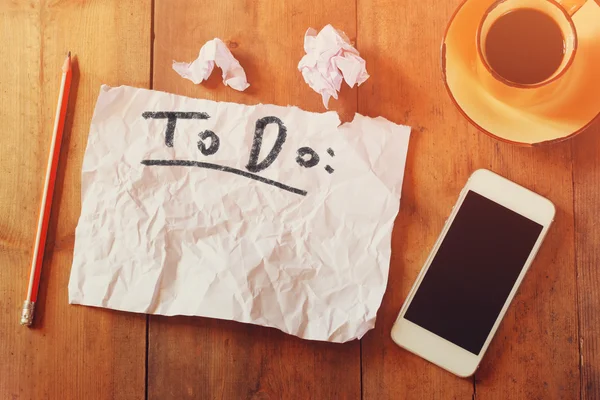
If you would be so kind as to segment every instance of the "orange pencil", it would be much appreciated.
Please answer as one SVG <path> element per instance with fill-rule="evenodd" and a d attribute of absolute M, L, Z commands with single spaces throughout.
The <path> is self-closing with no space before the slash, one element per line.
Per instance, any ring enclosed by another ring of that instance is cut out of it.
<path fill-rule="evenodd" d="M 49 155 L 39 215 L 36 238 L 33 252 L 27 297 L 24 303 L 20 322 L 22 325 L 31 326 L 33 319 L 35 303 L 37 299 L 41 270 L 44 256 L 45 245 L 52 203 L 53 194 L 59 158 L 68 100 L 72 74 L 71 67 L 71 53 L 69 52 L 62 68 L 62 77 Z"/>

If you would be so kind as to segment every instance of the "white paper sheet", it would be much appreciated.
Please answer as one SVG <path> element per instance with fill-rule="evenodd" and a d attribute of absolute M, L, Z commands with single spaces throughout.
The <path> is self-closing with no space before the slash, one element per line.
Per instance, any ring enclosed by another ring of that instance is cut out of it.
<path fill-rule="evenodd" d="M 82 168 L 82 212 L 76 231 L 74 257 L 69 286 L 69 302 L 151 314 L 204 316 L 269 326 L 306 339 L 340 342 L 362 337 L 373 326 L 387 283 L 391 249 L 391 232 L 399 206 L 410 129 L 379 118 L 372 119 L 357 114 L 352 122 L 340 125 L 336 112 L 310 113 L 297 108 L 268 105 L 251 106 L 195 99 L 125 86 L 114 88 L 103 86 L 96 105 Z M 261 147 L 254 138 L 262 134 Z"/>
<path fill-rule="evenodd" d="M 218 38 L 214 38 L 204 44 L 200 50 L 198 58 L 190 63 L 173 61 L 172 68 L 182 77 L 191 81 L 196 84 L 208 79 L 213 71 L 215 65 L 222 69 L 222 77 L 224 85 L 229 86 L 235 90 L 242 91 L 249 87 L 245 72 L 238 61 L 233 55 L 224 42 Z"/>

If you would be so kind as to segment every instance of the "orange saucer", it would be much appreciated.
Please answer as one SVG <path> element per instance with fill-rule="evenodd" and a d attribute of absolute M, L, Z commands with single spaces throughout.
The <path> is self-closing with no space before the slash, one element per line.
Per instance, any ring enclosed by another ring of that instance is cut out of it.
<path fill-rule="evenodd" d="M 501 100 L 489 93 L 482 81 L 478 67 L 479 56 L 476 44 L 478 27 L 486 11 L 496 0 L 466 0 L 456 11 L 448 26 L 442 46 L 442 68 L 446 86 L 451 97 L 463 115 L 474 125 L 487 134 L 500 140 L 527 146 L 543 143 L 560 141 L 571 137 L 586 129 L 600 114 L 600 6 L 595 2 L 590 0 L 573 16 L 578 38 L 577 53 L 573 62 L 562 78 L 560 89 L 544 101 L 527 105 L 517 104 L 516 99 L 508 98 Z"/>

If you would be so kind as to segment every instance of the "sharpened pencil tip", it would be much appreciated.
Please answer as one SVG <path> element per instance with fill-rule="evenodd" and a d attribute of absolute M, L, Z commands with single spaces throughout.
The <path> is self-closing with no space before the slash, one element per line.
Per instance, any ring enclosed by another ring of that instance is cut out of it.
<path fill-rule="evenodd" d="M 66 72 L 70 70 L 71 66 L 71 52 L 69 51 L 67 56 L 64 62 L 62 67 L 62 71 L 66 73 Z"/>

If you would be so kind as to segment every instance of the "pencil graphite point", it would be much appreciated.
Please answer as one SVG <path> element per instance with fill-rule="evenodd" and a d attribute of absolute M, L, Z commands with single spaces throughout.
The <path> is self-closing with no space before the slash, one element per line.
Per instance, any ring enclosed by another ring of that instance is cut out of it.
<path fill-rule="evenodd" d="M 67 72 L 70 69 L 71 65 L 71 52 L 69 51 L 63 65 L 62 70 L 63 72 Z"/>

